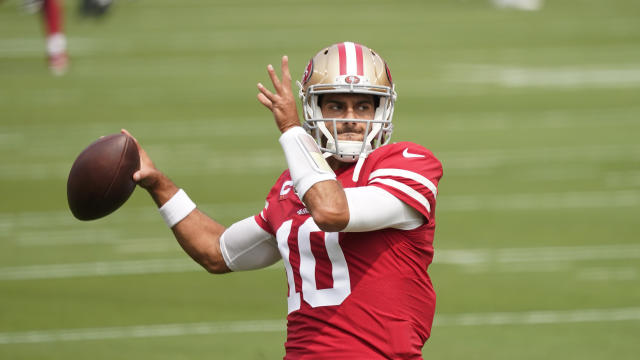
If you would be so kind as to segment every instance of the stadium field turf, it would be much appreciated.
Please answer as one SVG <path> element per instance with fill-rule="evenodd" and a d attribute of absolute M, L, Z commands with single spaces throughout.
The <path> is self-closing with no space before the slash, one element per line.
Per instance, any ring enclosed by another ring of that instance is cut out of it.
<path fill-rule="evenodd" d="M 287 281 L 281 263 L 260 271 L 213 276 L 198 268 L 180 249 L 142 188 L 115 214 L 89 223 L 74 220 L 66 205 L 66 177 L 76 155 L 95 138 L 126 128 L 138 138 L 158 166 L 184 188 L 203 210 L 226 225 L 261 211 L 268 190 L 285 166 L 272 117 L 256 100 L 256 82 L 268 83 L 266 66 L 287 53 L 296 79 L 311 56 L 323 46 L 346 40 L 361 42 L 378 51 L 389 64 L 398 92 L 392 141 L 414 141 L 431 149 L 443 162 L 445 174 L 439 187 L 435 261 L 429 270 L 438 295 L 436 322 L 423 352 L 425 359 L 636 359 L 640 349 L 640 161 L 640 5 L 634 0 L 547 1 L 539 12 L 496 8 L 488 1 L 235 1 L 159 0 L 117 1 L 103 19 L 82 19 L 76 14 L 74 1 L 66 1 L 66 25 L 71 61 L 67 75 L 53 78 L 46 68 L 42 30 L 38 16 L 21 13 L 18 0 L 0 2 L 0 337 L 0 359 L 272 359 L 284 356 Z"/>

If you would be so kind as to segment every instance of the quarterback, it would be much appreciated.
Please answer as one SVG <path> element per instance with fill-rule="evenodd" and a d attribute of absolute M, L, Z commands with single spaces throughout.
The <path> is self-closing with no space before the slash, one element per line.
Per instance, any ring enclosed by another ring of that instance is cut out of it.
<path fill-rule="evenodd" d="M 264 209 L 259 213 L 239 221 L 226 228 L 198 210 L 194 202 L 154 165 L 141 147 L 141 167 L 133 179 L 148 191 L 158 206 L 162 216 L 185 251 L 208 271 L 214 273 L 260 269 L 282 260 L 288 281 L 286 359 L 421 359 L 422 346 L 429 337 L 435 308 L 435 295 L 427 270 L 432 260 L 437 187 L 442 174 L 442 165 L 428 149 L 411 142 L 390 143 L 396 94 L 389 67 L 376 52 L 360 44 L 345 42 L 325 47 L 311 59 L 298 85 L 304 120 L 301 127 L 286 56 L 282 58 L 280 79 L 271 65 L 267 67 L 273 91 L 258 83 L 258 101 L 270 110 L 281 133 L 280 141 L 288 166 L 268 193 Z"/>

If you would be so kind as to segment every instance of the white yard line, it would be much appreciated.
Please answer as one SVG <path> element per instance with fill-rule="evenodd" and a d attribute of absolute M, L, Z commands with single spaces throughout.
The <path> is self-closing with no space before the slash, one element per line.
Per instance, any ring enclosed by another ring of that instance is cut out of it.
<path fill-rule="evenodd" d="M 579 280 L 590 281 L 632 281 L 638 279 L 638 269 L 627 266 L 622 266 L 620 267 L 593 267 L 582 269 L 577 273 L 577 277 Z"/>
<path fill-rule="evenodd" d="M 86 244 L 90 245 L 101 244 L 121 244 L 131 240 L 136 241 L 139 239 L 132 239 L 126 236 L 116 229 L 99 229 L 83 227 L 73 228 L 75 229 L 58 228 L 48 229 L 44 231 L 31 231 L 33 230 L 20 231 L 16 236 L 12 237 L 13 241 L 21 246 L 47 246 L 70 245 L 79 245 Z"/>
<path fill-rule="evenodd" d="M 286 322 L 282 320 L 250 320 L 246 321 L 185 323 L 115 327 L 68 329 L 59 329 L 38 331 L 8 332 L 0 332 L 0 345 L 96 340 L 130 339 L 198 335 L 245 333 L 283 332 L 286 328 Z M 627 308 L 534 311 L 448 314 L 436 315 L 433 328 L 444 327 L 475 326 L 521 325 L 597 322 L 640 321 L 640 307 Z"/>
<path fill-rule="evenodd" d="M 127 207 L 126 205 L 115 214 L 104 219 L 88 222 L 83 222 L 74 218 L 69 209 L 62 210 L 7 213 L 0 213 L 0 230 L 4 230 L 8 234 L 13 230 L 19 235 L 26 229 L 42 229 L 42 235 L 51 234 L 57 231 L 69 231 L 68 227 L 74 227 L 69 235 L 73 237 L 73 233 L 80 234 L 84 230 L 76 230 L 81 227 L 85 227 L 87 232 L 97 233 L 115 225 L 122 224 L 158 223 L 159 225 L 163 223 L 156 207 L 152 206 L 136 207 Z M 264 200 L 253 202 L 243 202 L 198 204 L 198 207 L 215 218 L 221 215 L 238 217 L 238 220 L 258 213 L 264 205 Z M 34 232 L 28 232 L 24 243 L 33 242 Z M 4 234 L 0 231 L 0 237 Z"/>
<path fill-rule="evenodd" d="M 150 238 L 148 239 L 136 239 L 132 242 L 126 241 L 116 245 L 114 249 L 117 253 L 134 254 L 167 253 L 165 254 L 176 253 L 183 253 L 179 245 L 174 239 L 162 239 Z"/>
<path fill-rule="evenodd" d="M 496 265 L 504 268 L 508 271 L 556 271 L 565 269 L 567 264 L 571 262 L 583 261 L 630 260 L 640 259 L 640 244 L 624 244 L 622 245 L 578 246 L 526 248 L 482 249 L 463 249 L 457 250 L 437 249 L 434 260 L 434 264 L 452 265 L 470 267 L 475 267 L 480 270 L 490 265 Z M 155 259 L 127 261 L 110 261 L 20 266 L 0 268 L 0 281 L 70 278 L 78 277 L 133 275 L 205 271 L 185 255 L 184 258 Z M 268 269 L 281 269 L 281 265 L 278 263 Z M 152 248 L 152 252 L 157 252 L 163 249 Z M 171 246 L 172 251 L 176 250 L 176 246 Z M 130 251 L 142 251 L 135 248 Z"/>
<path fill-rule="evenodd" d="M 21 38 L 10 38 L 0 39 L 0 59 L 33 57 L 41 57 L 45 55 L 46 46 L 44 37 L 28 37 L 30 38 L 25 37 Z M 100 45 L 96 45 L 96 39 L 74 37 L 70 37 L 66 40 L 68 41 L 70 50 L 75 56 L 95 53 L 97 49 L 101 49 Z"/>
<path fill-rule="evenodd" d="M 475 211 L 479 210 L 488 211 L 514 210 L 575 209 L 606 208 L 635 207 L 640 205 L 640 190 L 618 190 L 614 191 L 595 191 L 573 192 L 507 194 L 485 195 L 457 195 L 448 197 L 440 194 L 438 211 Z"/>
<path fill-rule="evenodd" d="M 578 164 L 591 164 L 595 162 L 619 161 L 626 160 L 631 161 L 640 157 L 640 144 L 616 144 L 614 145 L 560 146 L 552 147 L 513 149 L 480 149 L 460 151 L 439 151 L 435 154 L 443 161 L 445 171 L 458 170 L 470 171 L 491 169 L 502 166 L 514 164 L 520 165 L 525 164 L 543 166 L 546 170 L 550 164 L 563 165 L 568 162 Z M 260 149 L 233 154 L 213 150 L 207 143 L 176 146 L 168 149 L 163 146 L 149 144 L 146 148 L 157 157 L 174 163 L 183 175 L 214 175 L 223 172 L 234 174 L 244 174 L 282 170 L 286 167 L 286 163 L 280 152 L 271 148 Z M 38 160 L 31 159 L 34 155 L 12 162 L 0 164 L 0 179 L 9 180 L 20 180 L 65 179 L 72 164 L 72 155 L 59 146 L 48 146 L 46 150 L 44 148 L 38 153 L 47 155 L 47 159 L 37 155 Z M 56 155 L 55 151 L 66 151 Z M 59 160 L 66 157 L 64 161 Z"/>
<path fill-rule="evenodd" d="M 572 323 L 587 322 L 635 321 L 640 320 L 640 307 L 633 307 L 631 308 L 595 309 L 571 310 L 560 310 L 538 311 L 514 312 L 476 313 L 457 314 L 436 316 L 434 326 L 475 326 L 498 325 L 519 325 L 542 324 Z"/>
<path fill-rule="evenodd" d="M 500 264 L 523 263 L 558 262 L 604 260 L 640 259 L 640 244 L 623 244 L 617 245 L 577 246 L 557 246 L 530 248 L 475 249 L 448 250 L 444 249 L 436 249 L 434 263 L 456 265 L 468 265 L 492 263 Z"/>
<path fill-rule="evenodd" d="M 189 272 L 196 271 L 205 271 L 185 255 L 185 258 L 175 259 L 160 259 L 125 261 L 111 261 L 80 263 L 37 265 L 0 268 L 0 280 L 21 280 L 67 278 L 80 277 L 105 276 L 163 273 Z"/>
<path fill-rule="evenodd" d="M 529 148 L 504 150 L 506 149 L 482 149 L 459 151 L 439 151 L 436 155 L 442 160 L 445 171 L 461 169 L 463 170 L 492 168 L 512 164 L 544 164 L 546 169 L 550 163 L 560 164 L 571 163 L 587 163 L 611 161 L 625 159 L 636 159 L 640 154 L 640 145 L 634 144 L 606 145 L 582 146 Z"/>
<path fill-rule="evenodd" d="M 181 324 L 143 325 L 138 326 L 74 329 L 67 329 L 40 331 L 14 332 L 0 333 L 0 344 L 37 343 L 71 341 L 143 338 L 177 336 L 194 335 L 205 335 L 223 333 L 277 332 L 285 330 L 285 320 L 263 320 L 258 321 L 213 322 L 203 323 Z"/>
<path fill-rule="evenodd" d="M 509 88 L 528 87 L 551 88 L 603 88 L 636 87 L 640 86 L 640 66 L 636 64 L 609 64 L 589 66 L 573 66 L 546 68 L 540 67 L 508 66 L 489 64 L 457 64 L 449 66 L 447 80 L 460 83 L 483 84 L 493 84 Z"/>
<path fill-rule="evenodd" d="M 582 130 L 587 129 L 605 129 L 634 127 L 638 125 L 637 115 L 640 109 L 636 107 L 621 107 L 610 109 L 590 109 L 586 111 L 578 109 L 552 109 L 526 113 L 504 112 L 449 112 L 438 115 L 438 119 L 442 122 L 441 126 L 450 131 L 471 132 L 485 132 L 506 131 L 518 129 L 569 129 L 573 128 Z"/>
<path fill-rule="evenodd" d="M 606 267 L 591 267 L 588 262 L 599 264 L 603 262 L 621 262 L 640 259 L 640 244 L 623 244 L 617 245 L 582 246 L 522 248 L 484 249 L 466 249 L 456 250 L 436 249 L 434 260 L 434 264 L 460 266 L 462 271 L 472 273 L 521 273 L 570 272 L 578 281 L 630 281 L 636 279 L 638 271 L 635 267 L 618 265 Z"/>
<path fill-rule="evenodd" d="M 526 193 L 483 195 L 441 195 L 437 206 L 438 212 L 445 212 L 523 210 L 609 208 L 640 207 L 640 190 L 634 190 L 556 192 Z M 91 224 L 91 231 L 60 229 L 61 227 L 80 226 L 84 224 L 74 218 L 68 210 L 36 212 L 0 213 L 0 230 L 8 236 L 13 231 L 12 238 L 22 244 L 46 244 L 47 240 L 37 240 L 38 233 L 45 239 L 59 231 L 65 231 L 65 237 L 52 242 L 77 242 L 72 237 L 84 237 L 88 232 L 93 232 L 93 237 L 99 231 L 105 230 L 103 223 L 113 226 L 117 224 L 161 222 L 156 209 L 150 206 L 133 208 L 124 206 L 116 215 L 104 220 L 100 220 Z M 259 212 L 264 202 L 238 202 L 233 203 L 199 204 L 199 206 L 215 218 L 219 214 L 235 217 L 239 220 Z M 25 229 L 42 229 L 42 231 L 25 231 Z"/>

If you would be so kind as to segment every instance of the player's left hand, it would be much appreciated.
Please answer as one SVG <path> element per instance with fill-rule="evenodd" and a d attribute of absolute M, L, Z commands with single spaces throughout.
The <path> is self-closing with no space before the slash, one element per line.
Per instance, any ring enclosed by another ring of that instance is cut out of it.
<path fill-rule="evenodd" d="M 276 124 L 282 133 L 292 127 L 300 125 L 296 103 L 291 87 L 291 77 L 288 64 L 288 56 L 283 56 L 281 65 L 282 73 L 282 82 L 278 77 L 272 65 L 268 64 L 267 69 L 275 90 L 275 95 L 260 83 L 256 84 L 260 92 L 257 96 L 258 100 L 273 113 Z"/>

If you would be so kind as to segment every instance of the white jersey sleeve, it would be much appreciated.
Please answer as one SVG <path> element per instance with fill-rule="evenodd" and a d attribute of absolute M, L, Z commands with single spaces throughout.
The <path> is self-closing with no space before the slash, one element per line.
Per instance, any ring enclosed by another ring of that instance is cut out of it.
<path fill-rule="evenodd" d="M 220 244 L 221 252 L 227 266 L 233 271 L 253 270 L 266 267 L 275 263 L 281 258 L 278 250 L 277 243 L 274 237 L 259 226 L 253 216 L 235 223 L 225 230 L 220 239 Z"/>
<path fill-rule="evenodd" d="M 406 203 L 382 188 L 374 186 L 364 186 L 364 187 L 345 188 L 350 216 L 349 222 L 343 232 L 361 232 L 372 231 L 387 228 L 394 228 L 402 230 L 412 230 L 424 224 L 426 220 L 421 213 Z"/>

